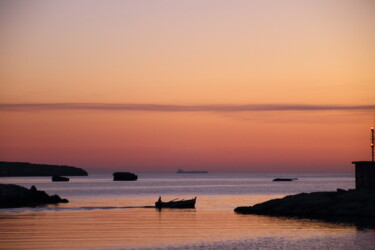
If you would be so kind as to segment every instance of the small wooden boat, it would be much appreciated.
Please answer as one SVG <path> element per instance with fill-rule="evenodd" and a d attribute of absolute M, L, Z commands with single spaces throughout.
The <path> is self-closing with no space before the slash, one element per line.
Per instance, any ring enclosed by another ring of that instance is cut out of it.
<path fill-rule="evenodd" d="M 186 200 L 182 199 L 182 200 L 175 199 L 167 202 L 163 202 L 161 199 L 161 197 L 160 196 L 157 202 L 155 202 L 155 207 L 158 208 L 195 208 L 196 198 L 198 197 L 192 198 L 194 199 Z"/>

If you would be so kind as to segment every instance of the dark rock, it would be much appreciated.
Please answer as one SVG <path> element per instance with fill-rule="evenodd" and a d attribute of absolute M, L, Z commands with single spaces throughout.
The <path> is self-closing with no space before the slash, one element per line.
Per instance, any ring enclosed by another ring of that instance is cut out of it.
<path fill-rule="evenodd" d="M 37 190 L 35 186 L 33 184 L 32 187 L 31 186 L 30 191 L 36 192 Z"/>
<path fill-rule="evenodd" d="M 63 203 L 67 203 L 70 202 L 66 199 L 62 199 L 60 196 L 56 195 L 52 195 L 50 198 L 51 204 Z"/>
<path fill-rule="evenodd" d="M 299 179 L 297 178 L 277 178 L 273 179 L 273 181 L 291 181 Z"/>
<path fill-rule="evenodd" d="M 34 186 L 29 189 L 24 187 L 12 184 L 0 184 L 0 208 L 10 208 L 21 207 L 38 206 L 50 204 L 66 203 L 69 201 L 66 199 L 61 199 L 58 195 L 54 195 L 50 196 L 43 191 L 39 190 Z"/>
<path fill-rule="evenodd" d="M 116 172 L 114 173 L 113 174 L 113 180 L 116 181 L 134 181 L 138 179 L 138 176 L 133 173 L 127 172 Z"/>
<path fill-rule="evenodd" d="M 335 190 L 339 193 L 343 193 L 348 192 L 346 190 L 342 189 L 337 188 L 339 189 Z"/>
<path fill-rule="evenodd" d="M 83 169 L 70 166 L 51 165 L 41 164 L 34 164 L 22 162 L 0 162 L 0 177 L 11 176 L 55 176 L 53 175 L 60 176 L 88 176 L 87 172 Z"/>
<path fill-rule="evenodd" d="M 52 181 L 55 182 L 68 182 L 69 180 L 69 178 L 61 176 L 52 176 Z"/>
<path fill-rule="evenodd" d="M 237 207 L 235 210 L 236 213 L 245 214 L 256 214 L 294 217 L 332 219 L 341 217 L 362 218 L 375 217 L 375 191 L 365 190 L 352 190 L 348 191 L 342 190 L 338 190 L 338 192 L 322 192 L 304 193 L 287 196 L 281 199 L 275 199 L 262 203 L 247 207 Z"/>

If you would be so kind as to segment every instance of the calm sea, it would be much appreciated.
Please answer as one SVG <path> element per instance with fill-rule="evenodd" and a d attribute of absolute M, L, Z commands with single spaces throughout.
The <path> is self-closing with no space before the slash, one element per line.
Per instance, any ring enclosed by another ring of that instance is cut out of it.
<path fill-rule="evenodd" d="M 1 178 L 0 182 L 18 184 L 29 188 L 34 185 L 50 194 L 57 194 L 71 202 L 64 204 L 32 208 L 4 209 L 0 210 L 0 249 L 161 249 L 375 249 L 375 229 L 360 229 L 354 225 L 329 223 L 311 220 L 282 218 L 252 215 L 241 215 L 234 213 L 233 209 L 238 206 L 252 205 L 267 200 L 301 192 L 332 191 L 338 188 L 347 189 L 354 188 L 354 175 L 332 174 L 216 174 L 140 174 L 137 182 L 114 182 L 111 175 L 94 175 L 86 177 L 72 177 L 69 183 L 53 183 L 48 177 L 16 178 Z M 152 207 L 160 195 L 163 200 L 197 197 L 196 209 L 183 209 L 179 210 L 167 209 L 158 210 Z M 294 182 L 271 182 L 275 177 L 292 177 L 299 179 Z"/>

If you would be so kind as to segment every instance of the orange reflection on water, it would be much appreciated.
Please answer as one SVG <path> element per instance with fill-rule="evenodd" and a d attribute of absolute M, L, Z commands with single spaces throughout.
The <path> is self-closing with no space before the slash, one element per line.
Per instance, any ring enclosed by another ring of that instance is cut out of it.
<path fill-rule="evenodd" d="M 85 248 L 127 248 L 175 246 L 197 242 L 203 244 L 218 241 L 265 237 L 285 237 L 299 239 L 332 235 L 343 235 L 357 231 L 353 227 L 306 220 L 290 219 L 251 215 L 241 215 L 234 213 L 230 206 L 230 202 L 242 200 L 247 197 L 242 196 L 230 197 L 221 197 L 222 206 L 210 210 L 210 206 L 221 202 L 214 197 L 206 196 L 199 199 L 200 205 L 195 209 L 185 209 L 179 210 L 167 209 L 159 210 L 152 208 L 124 208 L 112 209 L 72 210 L 14 213 L 4 213 L 0 215 L 0 249 L 28 249 Z M 268 198 L 259 196 L 255 199 L 264 199 Z"/>

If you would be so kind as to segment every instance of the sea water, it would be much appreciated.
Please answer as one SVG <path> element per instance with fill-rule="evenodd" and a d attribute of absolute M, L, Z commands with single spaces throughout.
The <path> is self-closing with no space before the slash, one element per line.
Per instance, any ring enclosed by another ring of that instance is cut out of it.
<path fill-rule="evenodd" d="M 29 208 L 0 209 L 0 249 L 375 249 L 375 230 L 370 228 L 359 228 L 352 224 L 329 223 L 315 220 L 282 218 L 256 215 L 240 215 L 233 211 L 235 207 L 252 205 L 268 200 L 302 192 L 333 191 L 338 188 L 347 189 L 354 188 L 354 175 L 340 174 L 209 174 L 139 174 L 138 181 L 112 181 L 112 175 L 93 175 L 85 177 L 71 177 L 70 182 L 51 182 L 50 177 L 15 177 L 1 178 L 0 182 L 17 184 L 29 188 L 33 185 L 49 194 L 55 194 L 68 199 L 70 203 Z M 165 201 L 180 198 L 189 199 L 197 196 L 196 209 L 156 209 L 152 206 L 159 196 Z M 272 182 L 277 177 L 299 178 L 291 182 Z"/>

